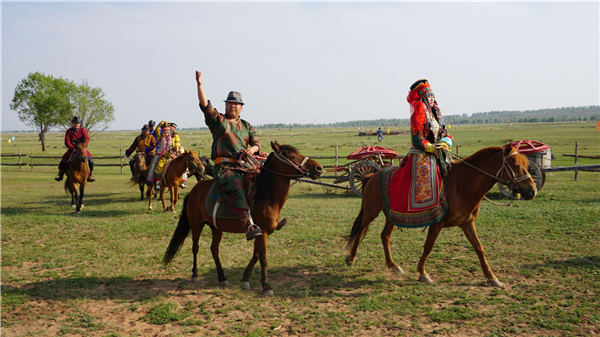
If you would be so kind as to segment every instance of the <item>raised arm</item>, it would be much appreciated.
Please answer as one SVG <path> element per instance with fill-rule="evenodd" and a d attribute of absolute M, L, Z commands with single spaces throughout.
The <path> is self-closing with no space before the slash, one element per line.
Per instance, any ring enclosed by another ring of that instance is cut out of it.
<path fill-rule="evenodd" d="M 202 81 L 201 72 L 197 71 L 195 72 L 196 76 L 197 88 L 197 93 L 200 106 L 204 107 L 208 105 L 208 101 L 205 94 L 204 90 L 202 86 Z"/>

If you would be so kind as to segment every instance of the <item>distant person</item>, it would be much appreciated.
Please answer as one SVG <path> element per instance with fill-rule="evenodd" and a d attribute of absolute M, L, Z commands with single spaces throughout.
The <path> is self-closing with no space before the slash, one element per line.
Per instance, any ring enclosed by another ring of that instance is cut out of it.
<path fill-rule="evenodd" d="M 377 137 L 379 142 L 381 142 L 383 138 L 383 130 L 379 127 L 376 133 L 377 133 Z"/>
<path fill-rule="evenodd" d="M 176 132 L 177 126 L 177 124 L 173 122 L 169 123 L 169 124 L 172 129 L 172 148 L 171 153 L 175 154 L 175 156 L 179 156 L 185 152 L 185 150 L 181 142 L 180 134 Z M 180 185 L 180 188 L 186 188 L 185 184 L 188 180 L 188 170 L 185 171 L 187 172 L 184 172 L 182 181 Z"/>
<path fill-rule="evenodd" d="M 144 152 L 146 155 L 146 160 L 150 160 L 154 152 L 156 146 L 156 142 L 154 137 L 150 133 L 150 128 L 148 124 L 144 124 L 141 130 L 141 134 L 136 137 L 131 145 L 125 152 L 125 156 L 128 157 L 134 152 Z M 131 168 L 132 178 L 134 175 L 135 155 L 129 162 L 130 170 Z"/>
<path fill-rule="evenodd" d="M 88 131 L 80 125 L 82 121 L 80 117 L 74 116 L 71 121 L 71 127 L 66 131 L 64 143 L 67 148 L 67 150 L 62 157 L 61 161 L 59 164 L 59 171 L 58 176 L 54 178 L 57 182 L 63 179 L 67 166 L 67 162 L 74 150 L 78 141 L 83 141 L 87 147 L 89 140 Z M 86 149 L 89 168 L 89 175 L 87 179 L 88 182 L 94 182 L 93 174 L 94 164 L 91 157 L 91 153 Z"/>
<path fill-rule="evenodd" d="M 262 235 L 260 227 L 253 224 L 250 219 L 250 212 L 244 189 L 244 167 L 238 159 L 242 155 L 250 156 L 260 151 L 260 142 L 253 127 L 246 121 L 239 117 L 244 104 L 241 94 L 235 91 L 230 91 L 226 99 L 226 114 L 220 114 L 206 97 L 202 84 L 201 72 L 196 71 L 197 92 L 200 108 L 204 114 L 206 124 L 209 128 L 213 138 L 211 150 L 211 158 L 215 161 L 214 172 L 215 183 L 224 195 L 224 200 L 243 223 L 247 225 L 246 238 L 250 240 Z"/>
<path fill-rule="evenodd" d="M 156 176 L 156 172 L 161 172 L 164 165 L 168 159 L 172 158 L 171 154 L 172 140 L 172 131 L 171 127 L 167 121 L 161 121 L 157 126 L 155 130 L 156 140 L 155 156 L 151 162 L 147 178 L 147 184 L 151 186 L 154 181 L 160 181 L 160 177 Z"/>

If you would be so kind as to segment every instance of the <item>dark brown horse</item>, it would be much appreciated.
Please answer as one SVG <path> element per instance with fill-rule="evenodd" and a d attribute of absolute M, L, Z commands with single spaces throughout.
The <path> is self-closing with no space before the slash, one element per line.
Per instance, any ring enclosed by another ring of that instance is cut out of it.
<path fill-rule="evenodd" d="M 194 151 L 186 151 L 171 161 L 166 167 L 160 177 L 160 197 L 164 211 L 170 210 L 175 214 L 175 205 L 178 200 L 178 190 L 180 185 L 183 180 L 183 174 L 189 169 L 190 175 L 203 174 L 204 170 L 204 166 Z M 164 196 L 166 187 L 169 188 L 171 205 L 167 208 Z M 152 209 L 152 191 L 154 186 L 151 186 L 148 198 L 149 202 L 149 209 Z"/>
<path fill-rule="evenodd" d="M 137 152 L 134 158 L 134 172 L 131 182 L 138 185 L 140 192 L 140 200 L 144 200 L 144 190 L 146 185 L 146 181 L 149 170 L 149 163 L 152 159 L 152 155 L 144 152 Z M 148 188 L 147 195 L 150 193 L 150 188 Z"/>
<path fill-rule="evenodd" d="M 509 185 L 515 193 L 520 193 L 525 200 L 533 199 L 537 192 L 535 184 L 527 170 L 528 164 L 527 156 L 520 154 L 512 145 L 508 144 L 503 147 L 493 147 L 485 148 L 459 162 L 454 163 L 444 182 L 445 191 L 449 209 L 441 221 L 429 227 L 422 255 L 418 263 L 419 281 L 433 284 L 433 281 L 425 270 L 425 263 L 442 228 L 457 226 L 461 228 L 477 254 L 484 274 L 490 285 L 499 287 L 503 286 L 493 273 L 485 257 L 485 253 L 476 232 L 475 221 L 478 215 L 481 201 L 494 184 L 500 181 Z M 359 245 L 364 237 L 369 225 L 383 209 L 383 203 L 380 182 L 382 171 L 378 171 L 364 185 L 362 204 L 361 210 L 355 221 L 348 239 L 346 263 L 350 266 L 355 260 Z M 394 226 L 386 214 L 386 223 L 381 236 L 387 266 L 391 271 L 403 273 L 402 269 L 393 262 L 390 249 L 390 241 Z"/>
<path fill-rule="evenodd" d="M 267 239 L 274 230 L 279 229 L 285 224 L 286 220 L 280 220 L 280 213 L 288 197 L 291 179 L 308 176 L 315 180 L 322 174 L 322 167 L 314 160 L 300 154 L 294 147 L 271 142 L 272 152 L 268 157 L 256 179 L 256 194 L 251 213 L 255 223 L 262 228 L 263 235 L 254 240 L 254 250 L 253 255 L 243 274 L 240 285 L 245 289 L 250 289 L 249 277 L 256 262 L 260 260 L 261 270 L 261 282 L 264 295 L 269 296 L 274 294 L 272 288 L 267 281 Z M 219 246 L 223 232 L 244 234 L 246 230 L 246 225 L 237 219 L 217 219 L 216 225 L 213 221 L 211 213 L 205 210 L 205 203 L 208 191 L 215 180 L 204 180 L 197 183 L 190 193 L 184 200 L 183 210 L 175 232 L 165 253 L 163 262 L 167 264 L 171 261 L 183 243 L 191 228 L 192 234 L 193 270 L 192 281 L 196 281 L 198 277 L 197 268 L 197 254 L 199 247 L 198 243 L 200 235 L 204 226 L 209 225 L 212 231 L 212 238 L 211 251 L 216 267 L 219 284 L 223 286 L 228 284 L 219 259 Z"/>
<path fill-rule="evenodd" d="M 64 187 L 71 195 L 71 206 L 76 208 L 76 213 L 80 213 L 83 206 L 83 200 L 86 183 L 89 173 L 89 168 L 87 156 L 87 150 L 85 144 L 86 143 L 82 141 L 77 142 L 73 151 L 67 162 L 65 186 Z M 77 188 L 79 184 L 79 189 Z"/>

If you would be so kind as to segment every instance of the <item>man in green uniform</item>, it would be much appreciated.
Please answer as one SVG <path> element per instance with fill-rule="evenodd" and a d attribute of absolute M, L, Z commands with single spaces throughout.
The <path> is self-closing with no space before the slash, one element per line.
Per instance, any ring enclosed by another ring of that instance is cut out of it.
<path fill-rule="evenodd" d="M 246 121 L 239 117 L 244 104 L 241 94 L 235 91 L 231 91 L 226 100 L 226 113 L 222 114 L 217 111 L 206 97 L 202 84 L 201 72 L 196 71 L 197 90 L 200 108 L 204 114 L 206 124 L 211 132 L 213 139 L 211 151 L 211 159 L 215 161 L 214 172 L 215 182 L 222 194 L 225 201 L 242 222 L 248 225 L 245 237 L 250 240 L 262 235 L 261 229 L 250 221 L 250 212 L 244 189 L 244 171 L 240 162 L 236 160 L 242 152 L 248 155 L 252 155 L 260 150 L 260 143 L 252 126 Z"/>

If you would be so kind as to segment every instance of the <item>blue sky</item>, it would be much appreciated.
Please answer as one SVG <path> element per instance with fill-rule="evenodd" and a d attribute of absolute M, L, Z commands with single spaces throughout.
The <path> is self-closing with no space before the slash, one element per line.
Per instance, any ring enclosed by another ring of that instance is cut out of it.
<path fill-rule="evenodd" d="M 109 129 L 139 129 L 148 119 L 173 121 L 184 127 L 203 127 L 203 118 L 197 106 L 194 77 L 194 69 L 202 70 L 207 95 L 221 111 L 229 89 L 242 92 L 246 104 L 241 117 L 256 125 L 271 123 L 324 123 L 353 120 L 410 117 L 406 99 L 408 88 L 418 78 L 428 78 L 444 113 L 448 115 L 499 110 L 522 110 L 599 104 L 599 6 L 597 2 L 577 3 L 202 3 L 64 3 L 2 2 L 2 130 L 29 130 L 9 108 L 16 84 L 30 72 L 39 71 L 100 87 L 115 107 L 115 120 Z"/>

